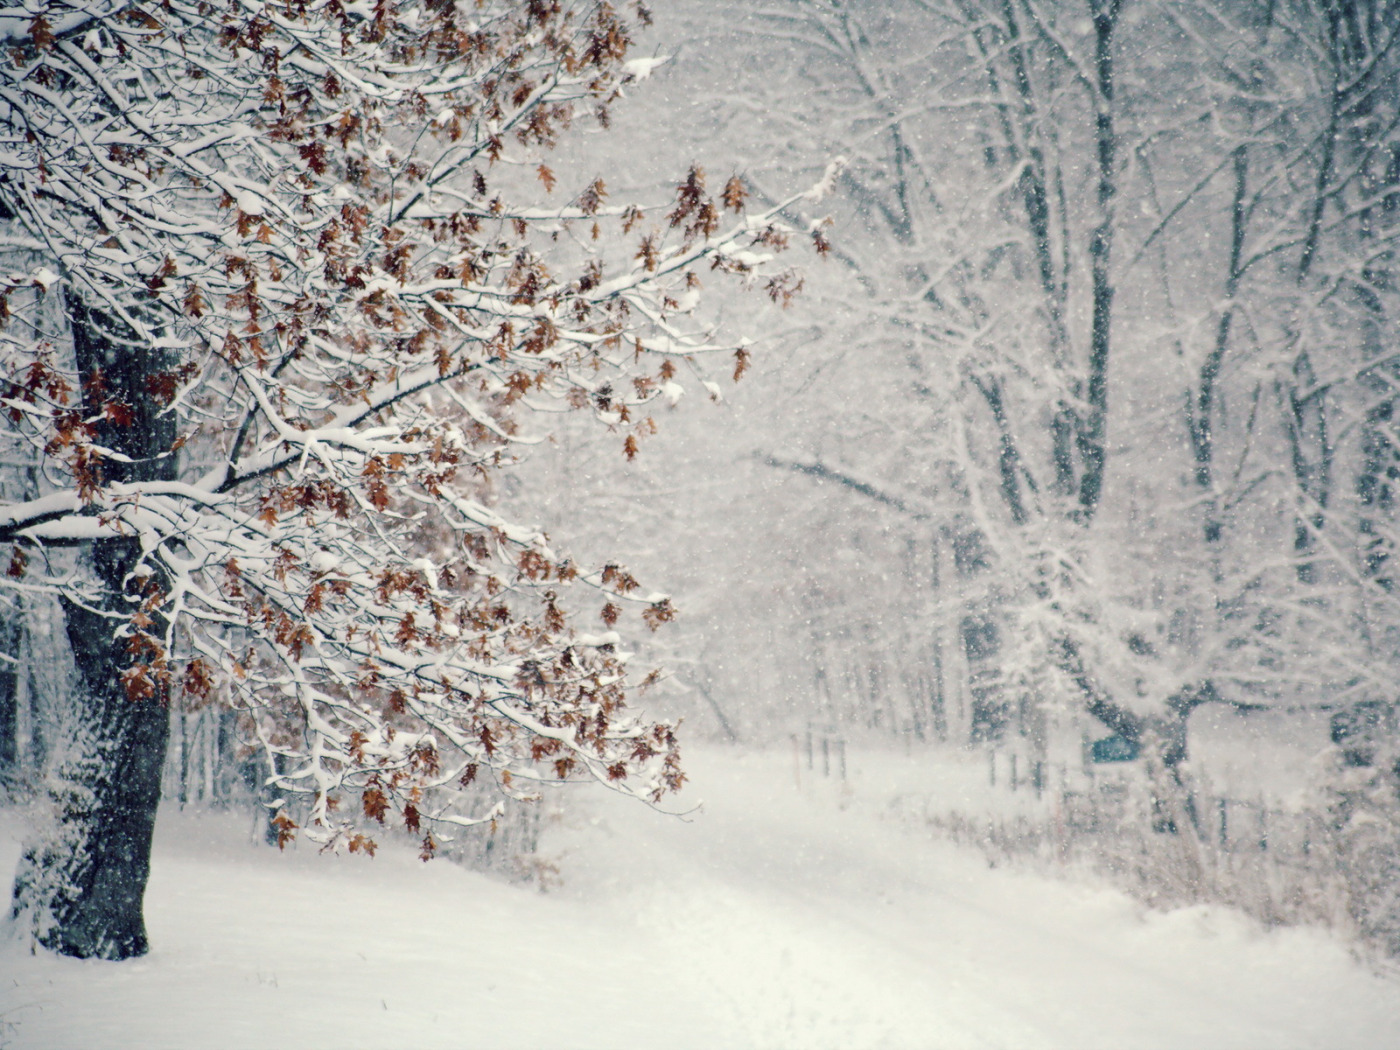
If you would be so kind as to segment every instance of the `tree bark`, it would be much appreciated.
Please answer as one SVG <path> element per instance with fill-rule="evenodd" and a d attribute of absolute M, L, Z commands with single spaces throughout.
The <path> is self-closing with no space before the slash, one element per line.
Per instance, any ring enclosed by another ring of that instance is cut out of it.
<path fill-rule="evenodd" d="M 1089 368 L 1085 390 L 1086 412 L 1079 443 L 1083 469 L 1079 492 L 1080 515 L 1085 523 L 1092 519 L 1101 500 L 1107 461 L 1108 382 L 1114 290 L 1110 267 L 1115 228 L 1114 200 L 1117 194 L 1116 173 L 1117 136 L 1113 120 L 1115 84 L 1113 41 L 1121 0 L 1094 0 L 1092 6 L 1095 37 L 1095 68 L 1097 76 L 1095 107 L 1095 120 L 1098 173 L 1097 195 L 1098 222 L 1091 236 L 1089 250 L 1092 280 L 1092 312 Z"/>
<path fill-rule="evenodd" d="M 5 610 L 0 622 L 0 784 L 17 779 L 20 774 L 21 758 L 19 743 L 20 709 L 20 680 L 21 668 L 20 641 L 23 633 L 21 609 L 17 606 Z"/>
<path fill-rule="evenodd" d="M 142 910 L 169 726 L 166 690 L 160 674 L 164 654 L 136 644 L 131 618 L 141 608 L 151 620 L 144 630 L 154 639 L 163 638 L 166 624 L 157 602 L 167 583 L 158 560 L 136 536 L 92 541 L 80 556 L 96 592 L 91 603 L 63 602 L 66 632 L 74 657 L 78 679 L 64 718 L 65 736 L 47 779 L 52 822 L 26 847 L 16 876 L 12 913 L 42 947 L 80 958 L 122 959 L 146 953 L 149 946 Z M 162 410 L 150 380 L 171 367 L 167 354 L 141 346 L 129 326 L 73 301 L 70 312 L 77 370 L 84 383 L 84 416 L 102 419 L 94 443 L 119 452 L 127 461 L 107 458 L 102 465 L 105 482 L 174 479 L 175 415 Z M 141 669 L 150 690 L 133 689 L 128 676 Z M 107 416 L 103 407 L 116 403 L 128 411 Z"/>

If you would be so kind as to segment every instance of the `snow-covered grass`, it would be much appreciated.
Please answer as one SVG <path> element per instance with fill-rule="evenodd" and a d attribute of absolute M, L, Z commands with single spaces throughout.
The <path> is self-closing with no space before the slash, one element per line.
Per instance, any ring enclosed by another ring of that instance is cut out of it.
<path fill-rule="evenodd" d="M 11 943 L 0 952 L 0 1044 L 23 1048 L 377 1047 L 566 1048 L 786 1048 L 1116 1048 L 1376 1048 L 1393 1044 L 1400 1027 L 1400 984 L 1357 963 L 1338 939 L 1313 929 L 1267 931 L 1221 907 L 1149 913 L 1115 891 L 989 867 L 982 858 L 880 817 L 915 768 L 910 757 L 852 756 L 849 781 L 814 779 L 786 753 L 709 752 L 689 755 L 691 818 L 665 817 L 599 791 L 576 798 L 566 819 L 546 831 L 542 854 L 559 865 L 562 883 L 546 894 L 386 847 L 377 858 L 282 854 L 251 844 L 246 822 L 219 815 L 163 814 L 147 910 L 155 950 L 135 963 L 91 963 L 27 954 Z M 18 822 L 10 817 L 0 838 L 0 861 L 8 871 L 18 851 Z"/>

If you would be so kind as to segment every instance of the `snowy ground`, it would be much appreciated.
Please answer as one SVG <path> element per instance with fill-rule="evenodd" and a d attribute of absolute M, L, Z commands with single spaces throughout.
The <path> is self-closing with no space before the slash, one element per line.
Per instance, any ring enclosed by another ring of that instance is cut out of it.
<path fill-rule="evenodd" d="M 564 883 L 546 894 L 386 849 L 375 860 L 277 854 L 248 844 L 246 825 L 215 817 L 165 816 L 147 905 L 155 951 L 126 964 L 85 963 L 0 948 L 0 1046 L 23 1048 L 387 1047 L 804 1050 L 875 1048 L 1248 1048 L 1377 1048 L 1400 1045 L 1400 984 L 1358 965 L 1337 940 L 1317 931 L 1263 931 L 1222 908 L 1147 914 L 1115 892 L 988 868 L 981 859 L 877 818 L 890 787 L 879 766 L 854 756 L 851 783 L 797 780 L 792 756 L 714 752 L 690 756 L 692 802 L 705 798 L 704 811 L 683 822 L 597 792 L 550 833 L 544 850 L 559 862 Z M 8 872 L 18 851 L 14 820 L 0 828 L 0 862 Z"/>

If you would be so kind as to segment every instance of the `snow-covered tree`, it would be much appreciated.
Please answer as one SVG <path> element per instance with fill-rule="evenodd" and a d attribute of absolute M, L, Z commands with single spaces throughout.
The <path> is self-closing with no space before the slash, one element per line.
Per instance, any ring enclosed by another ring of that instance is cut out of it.
<path fill-rule="evenodd" d="M 705 101 L 705 117 L 749 153 L 753 188 L 777 184 L 810 144 L 849 155 L 834 216 L 831 276 L 810 278 L 823 309 L 812 366 L 787 373 L 790 428 L 768 436 L 769 461 L 814 486 L 805 518 L 824 546 L 860 552 L 847 567 L 830 558 L 809 567 L 822 580 L 806 613 L 841 622 L 804 656 L 845 689 L 862 677 L 841 667 L 878 659 L 885 682 L 918 679 L 930 663 L 969 700 L 972 727 L 991 738 L 1011 727 L 1018 711 L 1050 704 L 1134 738 L 1154 738 L 1175 764 L 1191 711 L 1208 701 L 1316 706 L 1387 693 L 1400 617 L 1388 568 L 1394 539 L 1394 254 L 1399 178 L 1396 7 L 1392 0 L 1231 3 L 1198 0 L 787 0 L 717 18 L 710 3 L 697 14 L 723 42 L 693 64 L 738 52 L 781 51 L 789 60 Z M 891 620 L 895 603 L 942 635 L 888 654 L 850 625 L 865 612 Z M 861 539 L 866 525 L 845 510 L 862 502 L 886 532 L 903 532 L 918 555 L 913 573 Z M 943 582 L 926 607 L 913 578 Z"/>
<path fill-rule="evenodd" d="M 702 351 L 748 354 L 718 341 L 692 314 L 702 271 L 734 273 L 783 300 L 796 278 L 768 265 L 788 233 L 769 216 L 743 216 L 745 188 L 734 179 L 714 198 L 696 169 L 659 210 L 613 204 L 602 176 L 566 194 L 542 156 L 576 122 L 608 123 L 610 106 L 653 62 L 627 55 L 644 6 L 625 16 L 607 2 L 390 0 L 46 0 L 0 13 L 7 49 L 0 79 L 0 194 L 6 263 L 0 353 L 6 445 L 16 461 L 34 465 L 28 491 L 0 509 L 0 542 L 10 545 L 4 587 L 58 597 L 79 680 L 66 708 L 69 739 L 50 762 L 51 823 L 27 846 L 15 884 L 14 912 L 40 944 L 70 955 L 124 958 L 147 950 L 141 909 L 170 705 L 220 703 L 239 709 L 247 742 L 260 746 L 278 834 L 373 853 L 366 827 L 394 821 L 420 834 L 425 859 L 451 829 L 491 817 L 453 809 L 446 786 L 490 779 L 519 797 L 543 782 L 590 776 L 650 800 L 682 782 L 673 729 L 630 714 L 615 619 L 631 603 L 652 627 L 672 617 L 671 605 L 614 563 L 592 570 L 556 555 L 545 536 L 493 512 L 492 477 L 529 435 L 529 413 L 581 409 L 616 434 L 618 455 L 633 456 L 654 427 L 650 404 L 671 397 Z M 565 593 L 592 590 L 582 631 L 573 629 Z"/>

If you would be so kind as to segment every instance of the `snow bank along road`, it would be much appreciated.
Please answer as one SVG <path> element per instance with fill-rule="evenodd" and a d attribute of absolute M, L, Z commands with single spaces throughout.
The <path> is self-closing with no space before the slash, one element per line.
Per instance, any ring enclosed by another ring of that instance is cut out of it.
<path fill-rule="evenodd" d="M 796 787 L 790 757 L 716 752 L 691 756 L 690 801 L 707 800 L 690 820 L 666 818 L 598 791 L 583 798 L 544 846 L 561 865 L 563 884 L 546 895 L 386 847 L 376 859 L 275 853 L 249 844 L 246 826 L 220 818 L 165 814 L 147 906 L 155 951 L 131 964 L 86 963 L 0 948 L 0 1045 L 18 1048 L 461 1048 L 465 1050 L 748 1050 L 1015 1048 L 1222 1050 L 1378 1050 L 1400 1046 L 1400 984 L 1353 961 L 1337 940 L 1314 930 L 1266 932 L 1222 908 L 1146 914 L 1118 893 L 988 868 L 980 858 L 875 819 L 861 796 L 879 776 L 874 765 L 844 802 L 829 782 Z M 20 829 L 11 818 L 0 835 L 0 864 L 12 871 Z"/>

